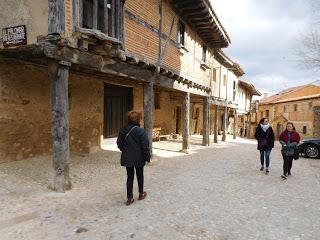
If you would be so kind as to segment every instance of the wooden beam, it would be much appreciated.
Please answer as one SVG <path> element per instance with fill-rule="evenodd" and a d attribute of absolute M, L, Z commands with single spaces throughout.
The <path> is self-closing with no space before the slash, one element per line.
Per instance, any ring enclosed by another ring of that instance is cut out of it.
<path fill-rule="evenodd" d="M 182 148 L 182 152 L 187 153 L 189 152 L 190 144 L 190 104 L 190 93 L 188 92 L 184 94 L 182 107 L 183 115 L 183 130 L 182 135 L 183 139 Z"/>
<path fill-rule="evenodd" d="M 187 16 L 190 14 L 193 14 L 195 12 L 203 12 L 205 10 L 205 6 L 198 6 L 197 8 L 185 9 L 187 8 L 181 9 L 180 8 L 182 15 Z"/>
<path fill-rule="evenodd" d="M 65 30 L 65 11 L 64 0 L 48 0 L 49 9 L 48 12 L 48 33 L 51 34 L 56 34 L 56 33 L 60 34 L 64 32 Z"/>
<path fill-rule="evenodd" d="M 98 30 L 94 29 L 88 29 L 79 27 L 75 29 L 77 31 L 84 34 L 97 39 L 103 41 L 115 43 L 120 45 L 122 42 L 120 40 L 113 37 L 111 37 L 106 34 L 105 34 Z"/>
<path fill-rule="evenodd" d="M 203 138 L 202 145 L 205 146 L 209 146 L 210 142 L 209 138 L 210 136 L 210 110 L 209 97 L 205 97 L 203 101 Z"/>
<path fill-rule="evenodd" d="M 69 65 L 66 63 L 59 63 L 55 61 L 50 61 L 49 63 L 48 70 L 51 81 L 51 99 L 52 119 L 51 124 L 52 128 L 53 146 L 53 160 L 54 172 L 53 189 L 58 192 L 64 192 L 67 190 L 71 189 L 71 182 L 69 174 L 69 123 L 68 108 L 69 110 L 68 101 L 68 91 Z"/>
<path fill-rule="evenodd" d="M 147 133 L 149 141 L 149 145 L 150 151 L 151 157 L 152 155 L 152 142 L 153 122 L 153 116 L 154 96 L 154 85 L 152 81 L 151 81 L 144 84 L 144 127 Z"/>
<path fill-rule="evenodd" d="M 219 121 L 219 106 L 217 105 L 215 105 L 215 109 L 214 124 L 214 143 L 218 143 L 218 137 L 219 125 L 218 127 Z"/>

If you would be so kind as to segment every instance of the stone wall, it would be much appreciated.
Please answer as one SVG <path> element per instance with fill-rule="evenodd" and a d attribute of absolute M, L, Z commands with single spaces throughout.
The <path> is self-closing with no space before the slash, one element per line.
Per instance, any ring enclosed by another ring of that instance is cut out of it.
<path fill-rule="evenodd" d="M 50 98 L 50 84 L 46 68 L 27 65 L 8 64 L 1 62 L 0 67 L 0 155 L 0 162 L 11 160 L 18 160 L 35 156 L 52 153 L 51 121 Z M 71 74 L 69 87 L 70 91 L 69 95 L 70 103 L 70 138 L 71 152 L 89 152 L 98 148 L 100 144 L 100 138 L 102 134 L 103 124 L 103 82 L 99 79 L 94 79 L 90 77 Z"/>

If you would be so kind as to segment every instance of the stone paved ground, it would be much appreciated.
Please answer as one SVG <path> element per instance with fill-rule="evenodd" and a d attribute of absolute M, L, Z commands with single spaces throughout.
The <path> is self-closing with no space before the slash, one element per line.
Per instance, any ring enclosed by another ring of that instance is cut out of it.
<path fill-rule="evenodd" d="M 174 239 L 248 240 L 252 239 L 265 240 L 320 240 L 320 160 L 300 159 L 294 163 L 293 176 L 286 181 L 281 180 L 281 159 L 278 146 L 272 153 L 272 167 L 269 176 L 259 172 L 258 154 L 253 141 L 245 140 L 230 141 L 228 143 L 220 144 L 204 149 L 198 145 L 194 145 L 191 155 L 178 153 L 180 144 L 175 142 L 156 143 L 157 161 L 146 168 L 145 179 L 149 197 L 143 201 L 138 201 L 129 207 L 125 207 L 125 170 L 118 165 L 119 152 L 102 151 L 89 156 L 73 156 L 71 166 L 74 189 L 66 194 L 58 194 L 46 189 L 51 163 L 50 158 L 40 158 L 0 165 L 0 240 L 25 239 L 82 239 L 116 239 Z M 89 231 L 79 233 L 74 231 L 81 226 Z M 194 138 L 195 143 L 200 142 L 200 138 Z M 169 147 L 174 151 L 165 152 Z"/>

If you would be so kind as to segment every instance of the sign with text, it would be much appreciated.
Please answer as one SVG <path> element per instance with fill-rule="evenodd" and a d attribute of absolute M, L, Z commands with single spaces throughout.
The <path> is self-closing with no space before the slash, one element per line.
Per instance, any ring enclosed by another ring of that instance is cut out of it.
<path fill-rule="evenodd" d="M 17 46 L 22 45 L 26 45 L 27 43 L 27 33 L 26 26 L 24 25 L 21 25 L 17 26 L 5 28 L 2 29 L 2 36 L 3 46 L 6 47 Z"/>

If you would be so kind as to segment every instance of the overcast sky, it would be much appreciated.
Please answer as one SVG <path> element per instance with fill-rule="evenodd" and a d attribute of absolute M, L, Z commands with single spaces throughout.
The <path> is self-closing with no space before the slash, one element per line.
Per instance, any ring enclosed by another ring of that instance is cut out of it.
<path fill-rule="evenodd" d="M 301 35 L 306 33 L 306 30 L 310 29 L 312 10 L 308 2 L 313 0 L 211 0 L 213 6 L 221 21 L 231 38 L 232 44 L 225 51 L 232 59 L 240 64 L 247 74 L 242 79 L 247 79 L 254 83 L 259 90 L 271 92 L 277 92 L 286 88 L 307 83 L 320 78 L 320 73 L 307 69 L 296 60 L 296 52 L 299 47 L 301 39 Z"/>

